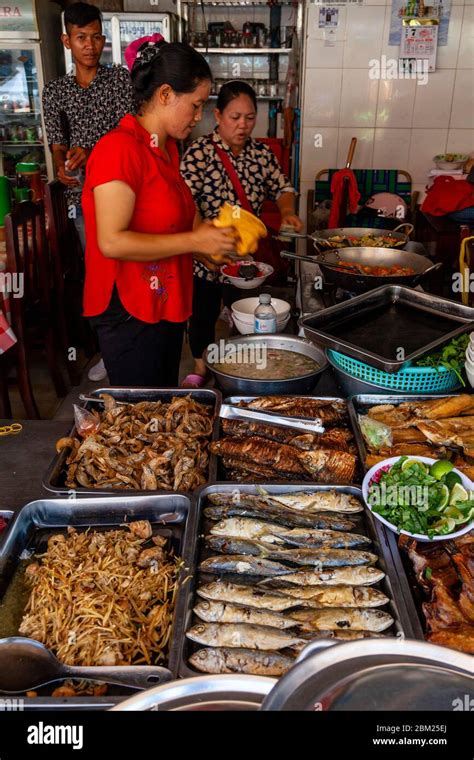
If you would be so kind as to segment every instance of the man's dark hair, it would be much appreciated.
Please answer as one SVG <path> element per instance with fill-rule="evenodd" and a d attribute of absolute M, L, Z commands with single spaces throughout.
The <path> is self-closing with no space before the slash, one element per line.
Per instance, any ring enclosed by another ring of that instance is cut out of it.
<path fill-rule="evenodd" d="M 102 15 L 100 9 L 97 7 L 84 2 L 77 2 L 67 7 L 64 14 L 64 22 L 67 33 L 69 33 L 72 26 L 76 26 L 82 28 L 98 20 L 102 29 Z"/>

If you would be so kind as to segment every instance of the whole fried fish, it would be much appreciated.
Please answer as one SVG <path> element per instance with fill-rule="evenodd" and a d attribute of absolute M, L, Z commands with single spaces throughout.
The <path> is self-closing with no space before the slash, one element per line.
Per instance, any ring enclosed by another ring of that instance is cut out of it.
<path fill-rule="evenodd" d="M 277 524 L 249 518 L 236 517 L 224 519 L 211 528 L 211 534 L 214 535 L 253 539 L 258 539 L 266 543 L 291 544 L 298 546 L 315 547 L 325 546 L 329 548 L 346 548 L 363 544 L 369 544 L 370 540 L 365 536 L 358 534 L 339 531 L 303 529 L 289 529 Z"/>
<path fill-rule="evenodd" d="M 271 545 L 247 539 L 243 539 L 221 536 L 211 536 L 205 536 L 205 545 L 213 551 L 229 555 L 233 555 L 237 554 L 258 557 L 268 556 L 272 549 Z"/>
<path fill-rule="evenodd" d="M 345 608 L 368 607 L 368 608 L 381 606 L 389 603 L 389 598 L 379 590 L 371 587 L 343 586 L 310 586 L 297 588 L 279 587 L 271 589 L 273 594 L 281 594 L 283 599 L 293 598 L 294 603 L 300 606 L 310 606 L 314 608 L 335 607 Z"/>
<path fill-rule="evenodd" d="M 364 507 L 354 495 L 331 490 L 317 491 L 300 491 L 281 494 L 269 493 L 262 488 L 258 486 L 258 495 L 243 493 L 238 494 L 239 506 L 251 507 L 255 504 L 267 504 L 306 514 L 325 512 L 356 513 L 363 512 Z M 229 504 L 229 493 L 222 493 L 216 492 L 208 494 L 209 501 L 214 505 L 225 506 Z"/>
<path fill-rule="evenodd" d="M 268 577 L 282 575 L 287 575 L 289 568 L 285 565 L 265 559 L 261 557 L 253 557 L 246 555 L 223 555 L 221 556 L 213 556 L 203 561 L 199 566 L 199 570 L 204 573 L 211 573 L 215 574 L 228 573 L 233 573 L 247 575 L 264 576 Z"/>
<path fill-rule="evenodd" d="M 355 609 L 333 608 L 334 609 L 314 610 L 305 610 L 294 612 L 289 615 L 292 619 L 301 623 L 303 630 L 334 630 L 347 629 L 380 632 L 387 629 L 393 624 L 394 620 L 388 613 L 379 610 L 367 609 Z"/>
<path fill-rule="evenodd" d="M 286 510 L 279 506 L 267 504 L 260 505 L 256 502 L 250 508 L 229 502 L 229 506 L 215 506 L 204 508 L 204 514 L 206 518 L 216 521 L 233 517 L 244 517 L 270 520 L 275 523 L 290 528 L 306 527 L 314 529 L 350 531 L 355 527 L 356 523 L 352 520 L 337 514 L 314 513 L 313 515 L 299 514 L 294 511 Z"/>
<path fill-rule="evenodd" d="M 259 585 L 273 586 L 277 585 L 280 589 L 281 582 L 288 583 L 299 586 L 344 585 L 352 586 L 355 585 L 371 585 L 376 583 L 383 579 L 386 575 L 379 569 L 372 566 L 351 566 L 347 567 L 335 567 L 331 569 L 321 571 L 319 570 L 306 568 L 290 574 L 279 574 L 278 583 L 273 583 L 268 580 L 259 582 Z"/>
<path fill-rule="evenodd" d="M 235 649 L 227 647 L 216 648 L 208 647 L 196 651 L 189 659 L 190 665 L 202 672 L 216 674 L 238 673 L 274 677 L 279 677 L 286 673 L 294 663 L 294 659 L 273 651 L 261 651 L 250 649 Z"/>
<path fill-rule="evenodd" d="M 296 549 L 274 549 L 265 554 L 271 559 L 282 561 L 287 561 L 301 565 L 312 565 L 320 568 L 363 565 L 374 565 L 378 560 L 377 555 L 369 552 L 363 551 L 340 549 L 312 549 L 298 548 Z"/>
<path fill-rule="evenodd" d="M 206 622 L 213 623 L 247 623 L 257 625 L 269 626 L 283 630 L 295 627 L 295 622 L 287 617 L 279 613 L 263 609 L 257 609 L 249 607 L 245 607 L 218 601 L 210 601 L 206 600 L 198 603 L 194 608 L 194 612 L 198 618 Z"/>
<path fill-rule="evenodd" d="M 280 612 L 293 607 L 299 606 L 299 600 L 295 599 L 288 595 L 283 595 L 284 591 L 281 593 L 267 592 L 257 586 L 249 586 L 229 583 L 222 581 L 218 581 L 198 586 L 196 591 L 197 595 L 205 599 L 238 604 L 257 609 L 265 609 Z"/>
<path fill-rule="evenodd" d="M 277 650 L 296 645 L 307 643 L 306 639 L 291 634 L 272 627 L 246 624 L 230 624 L 202 623 L 194 626 L 186 633 L 187 637 L 199 644 L 220 647 L 245 648 L 263 650 Z"/>
<path fill-rule="evenodd" d="M 353 481 L 356 467 L 356 456 L 348 452 L 336 451 L 329 449 L 322 449 L 318 450 L 299 452 L 298 457 L 299 461 L 317 482 L 326 483 L 350 483 Z"/>

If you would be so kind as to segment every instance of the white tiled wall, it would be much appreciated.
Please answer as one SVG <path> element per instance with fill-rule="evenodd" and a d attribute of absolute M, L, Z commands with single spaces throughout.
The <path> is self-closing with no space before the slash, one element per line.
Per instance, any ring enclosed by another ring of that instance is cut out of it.
<path fill-rule="evenodd" d="M 434 154 L 448 152 L 474 153 L 474 0 L 453 0 L 447 46 L 438 47 L 437 70 L 429 75 L 428 84 L 422 85 L 413 80 L 371 80 L 368 75 L 369 61 L 382 56 L 398 59 L 398 47 L 388 46 L 391 0 L 364 0 L 364 5 L 340 8 L 336 42 L 328 47 L 318 26 L 319 8 L 313 5 L 307 7 L 302 103 L 301 190 L 300 213 L 304 217 L 306 210 L 306 194 L 313 186 L 316 173 L 323 168 L 344 167 L 351 137 L 358 139 L 353 168 L 398 168 L 407 170 L 412 176 L 414 189 L 423 192 Z M 316 147 L 321 141 L 314 138 L 321 134 L 322 146 Z"/>

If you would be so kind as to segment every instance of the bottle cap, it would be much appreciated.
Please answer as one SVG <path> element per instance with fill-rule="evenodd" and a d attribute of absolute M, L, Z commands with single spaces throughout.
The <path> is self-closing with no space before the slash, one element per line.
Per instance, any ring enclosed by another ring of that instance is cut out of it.
<path fill-rule="evenodd" d="M 259 302 L 262 304 L 270 304 L 271 300 L 271 295 L 269 294 L 267 294 L 263 293 L 265 294 L 260 294 L 259 298 Z"/>

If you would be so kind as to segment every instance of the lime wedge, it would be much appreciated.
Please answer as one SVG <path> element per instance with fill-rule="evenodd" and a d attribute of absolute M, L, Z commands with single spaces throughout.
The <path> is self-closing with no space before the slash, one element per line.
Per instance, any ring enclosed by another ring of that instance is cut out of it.
<path fill-rule="evenodd" d="M 450 491 L 447 485 L 443 484 L 441 484 L 440 493 L 441 498 L 440 499 L 439 509 L 443 509 L 448 505 L 450 498 Z"/>
<path fill-rule="evenodd" d="M 433 527 L 435 531 L 436 531 L 438 535 L 447 535 L 451 533 L 455 530 L 456 524 L 455 520 L 453 518 L 443 517 L 443 519 L 437 522 Z"/>
<path fill-rule="evenodd" d="M 441 480 L 441 478 L 452 470 L 454 466 L 450 461 L 446 460 L 439 460 L 432 464 L 429 471 L 432 476 L 438 480 Z"/>
<path fill-rule="evenodd" d="M 449 504 L 452 505 L 456 504 L 456 502 L 463 502 L 469 500 L 469 495 L 467 491 L 462 484 L 456 483 L 452 489 L 450 495 Z"/>
<path fill-rule="evenodd" d="M 401 471 L 404 471 L 415 465 L 419 467 L 427 473 L 428 473 L 428 469 L 424 463 L 418 460 L 414 459 L 407 459 L 401 466 Z"/>

